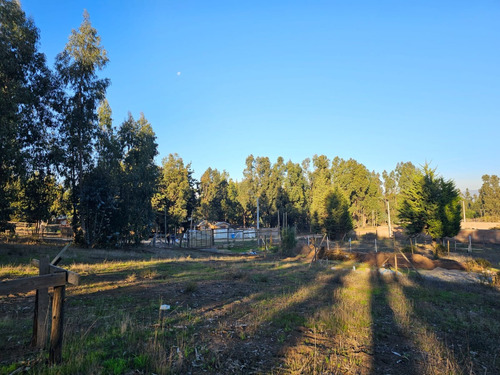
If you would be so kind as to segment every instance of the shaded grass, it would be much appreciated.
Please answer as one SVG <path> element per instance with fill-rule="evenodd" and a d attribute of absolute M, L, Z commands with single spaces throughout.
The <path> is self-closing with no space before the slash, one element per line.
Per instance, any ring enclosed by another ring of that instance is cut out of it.
<path fill-rule="evenodd" d="M 320 373 L 345 374 L 410 373 L 428 374 L 455 373 L 499 373 L 500 338 L 499 294 L 496 289 L 480 285 L 431 283 L 405 276 L 398 279 L 384 279 L 363 265 L 350 262 L 311 265 L 303 261 L 271 258 L 220 257 L 194 253 L 173 257 L 144 251 L 131 253 L 129 259 L 121 252 L 96 252 L 74 249 L 66 267 L 83 275 L 81 286 L 67 288 L 63 364 L 49 368 L 46 364 L 47 352 L 34 352 L 28 347 L 33 309 L 33 295 L 0 297 L 0 336 L 7 339 L 0 342 L 0 374 L 9 374 L 19 368 L 31 367 L 29 372 L 39 374 L 112 374 L 147 373 L 168 374 L 189 373 Z M 24 253 L 17 258 L 11 255 L 0 269 L 2 279 L 36 273 L 36 269 L 26 266 Z M 158 307 L 163 304 L 170 304 L 170 309 L 161 313 Z M 38 248 L 37 256 L 44 255 Z"/>

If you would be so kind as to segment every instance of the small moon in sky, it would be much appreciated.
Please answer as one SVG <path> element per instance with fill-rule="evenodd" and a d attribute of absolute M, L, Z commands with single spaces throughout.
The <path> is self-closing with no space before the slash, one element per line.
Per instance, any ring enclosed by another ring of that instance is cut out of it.
<path fill-rule="evenodd" d="M 181 74 L 181 72 L 177 72 L 177 76 L 180 76 Z"/>

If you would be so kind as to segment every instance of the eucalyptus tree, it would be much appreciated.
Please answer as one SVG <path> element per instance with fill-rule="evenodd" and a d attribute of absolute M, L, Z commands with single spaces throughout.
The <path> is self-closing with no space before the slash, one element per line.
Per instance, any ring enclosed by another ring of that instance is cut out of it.
<path fill-rule="evenodd" d="M 244 216 L 244 212 L 243 208 L 240 203 L 238 195 L 238 183 L 229 178 L 227 188 L 227 195 L 226 199 L 222 201 L 222 206 L 225 218 L 225 222 L 226 221 L 233 225 L 243 225 Z"/>
<path fill-rule="evenodd" d="M 99 244 L 104 245 L 117 242 L 120 238 L 115 234 L 120 232 L 124 221 L 119 212 L 119 206 L 121 195 L 123 172 L 121 163 L 123 158 L 123 154 L 118 135 L 112 125 L 112 112 L 108 102 L 105 98 L 100 104 L 97 111 L 99 128 L 97 135 L 96 148 L 96 165 L 85 172 L 79 188 L 79 209 L 81 220 L 83 220 L 86 231 L 84 239 L 87 245 L 92 246 Z"/>
<path fill-rule="evenodd" d="M 122 175 L 120 181 L 120 202 L 119 217 L 122 222 L 120 229 L 122 238 L 127 242 L 139 243 L 141 239 L 146 238 L 151 232 L 154 226 L 155 216 L 152 205 L 152 199 L 157 190 L 159 175 L 159 171 L 154 162 L 154 158 L 158 153 L 157 149 L 156 136 L 150 124 L 142 112 L 140 118 L 135 121 L 130 113 L 128 118 L 122 125 L 118 132 L 118 137 L 123 155 L 122 164 Z"/>
<path fill-rule="evenodd" d="M 324 155 L 315 155 L 312 160 L 313 164 L 313 170 L 309 173 L 310 187 L 310 211 L 311 229 L 316 232 L 324 228 L 324 221 L 327 215 L 327 204 L 326 206 L 327 197 L 332 191 L 332 177 L 329 159 Z"/>
<path fill-rule="evenodd" d="M 484 216 L 488 216 L 492 219 L 497 220 L 500 216 L 500 181 L 499 177 L 495 175 L 490 175 L 492 176 L 486 174 L 481 177 L 483 182 L 481 187 L 479 190 L 479 199 L 481 211 L 482 211 Z"/>
<path fill-rule="evenodd" d="M 300 164 L 289 161 L 286 164 L 286 168 L 284 180 L 284 190 L 287 200 L 284 208 L 288 218 L 288 223 L 296 225 L 301 229 L 306 229 L 308 226 L 308 209 L 307 198 L 308 184 L 303 169 Z"/>
<path fill-rule="evenodd" d="M 246 158 L 245 163 L 246 166 L 243 171 L 243 180 L 238 185 L 238 201 L 242 209 L 243 227 L 256 223 L 256 200 L 258 196 L 258 193 L 256 185 L 255 166 L 255 157 L 251 154 Z"/>
<path fill-rule="evenodd" d="M 0 102 L 0 230 L 5 227 L 11 213 L 11 205 L 16 199 L 16 182 L 19 178 L 22 186 L 29 180 L 31 184 L 25 192 L 34 192 L 32 188 L 50 176 L 50 168 L 52 164 L 52 151 L 50 146 L 54 136 L 55 118 L 57 113 L 60 93 L 56 80 L 46 65 L 46 56 L 38 51 L 39 32 L 32 19 L 26 17 L 18 1 L 0 0 L 0 85 L 1 89 Z"/>
<path fill-rule="evenodd" d="M 259 225 L 270 226 L 275 226 L 278 222 L 278 213 L 285 211 L 288 200 L 285 190 L 284 182 L 286 171 L 286 166 L 282 157 L 278 157 L 276 163 L 272 164 L 268 157 L 255 157 L 251 155 L 246 158 L 246 167 L 243 172 L 244 177 L 243 181 L 239 184 L 239 201 L 244 211 L 244 216 L 245 220 L 256 218 L 257 204 L 257 199 L 259 204 L 260 221 Z"/>
<path fill-rule="evenodd" d="M 202 218 L 211 221 L 217 221 L 226 220 L 227 216 L 224 211 L 228 197 L 228 174 L 225 172 L 220 172 L 216 169 L 208 168 L 203 174 L 200 179 L 199 188 L 199 198 L 198 215 Z"/>
<path fill-rule="evenodd" d="M 332 173 L 333 183 L 343 191 L 349 201 L 350 211 L 358 226 L 365 226 L 369 216 L 373 211 L 378 213 L 381 209 L 380 200 L 382 196 L 380 177 L 375 172 L 371 172 L 362 164 L 353 159 L 346 160 L 336 157 L 332 163 Z"/>
<path fill-rule="evenodd" d="M 191 216 L 196 205 L 196 191 L 195 182 L 192 176 L 191 163 L 185 165 L 183 160 L 176 152 L 163 159 L 160 171 L 160 177 L 158 191 L 153 198 L 153 206 L 158 216 L 158 223 L 164 226 L 172 225 L 179 226 Z"/>
<path fill-rule="evenodd" d="M 56 68 L 60 81 L 64 86 L 66 94 L 63 102 L 62 111 L 63 117 L 60 128 L 60 145 L 62 157 L 63 171 L 67 184 L 72 192 L 73 218 L 72 222 L 73 230 L 76 236 L 79 223 L 85 237 L 85 226 L 86 220 L 80 220 L 78 208 L 80 193 L 80 186 L 86 172 L 90 171 L 94 165 L 94 157 L 99 128 L 97 112 L 97 106 L 104 97 L 110 80 L 103 78 L 99 78 L 98 74 L 108 63 L 107 51 L 101 46 L 101 39 L 96 30 L 91 24 L 89 14 L 84 10 L 83 20 L 78 30 L 73 30 L 64 49 L 56 58 Z"/>

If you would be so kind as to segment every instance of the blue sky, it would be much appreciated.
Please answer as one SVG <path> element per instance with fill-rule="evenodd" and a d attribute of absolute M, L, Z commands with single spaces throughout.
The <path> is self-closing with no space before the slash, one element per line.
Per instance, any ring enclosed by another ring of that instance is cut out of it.
<path fill-rule="evenodd" d="M 479 189 L 483 173 L 500 175 L 500 7 L 499 1 L 247 1 L 89 1 L 21 0 L 23 8 L 41 31 L 41 50 L 46 53 L 50 66 L 66 43 L 71 30 L 80 25 L 84 8 L 88 10 L 93 25 L 98 31 L 111 61 L 101 75 L 112 79 L 107 95 L 113 111 L 114 125 L 118 127 L 130 111 L 136 119 L 143 111 L 156 133 L 160 152 L 158 163 L 170 153 L 177 153 L 193 167 L 197 178 L 209 167 L 225 170 L 235 179 L 241 179 L 247 155 L 268 156 L 274 162 L 278 156 L 298 162 L 315 154 L 353 158 L 375 171 L 392 170 L 399 161 L 410 161 L 417 165 L 429 162 L 446 178 L 454 179 L 459 188 Z"/>

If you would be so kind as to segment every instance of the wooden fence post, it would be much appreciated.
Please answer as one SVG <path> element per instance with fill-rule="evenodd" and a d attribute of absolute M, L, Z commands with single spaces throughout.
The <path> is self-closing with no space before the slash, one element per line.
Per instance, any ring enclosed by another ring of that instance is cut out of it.
<path fill-rule="evenodd" d="M 44 348 L 47 341 L 49 307 L 49 299 L 48 288 L 41 288 L 36 290 L 34 318 L 33 323 L 33 331 L 31 343 L 34 346 L 40 349 Z M 39 275 L 44 275 L 49 274 L 49 261 L 48 257 L 41 257 L 39 263 Z"/>
<path fill-rule="evenodd" d="M 62 359 L 62 350 L 63 330 L 64 308 L 65 286 L 66 285 L 54 287 L 54 291 L 52 307 L 52 321 L 50 342 L 49 355 L 49 363 L 54 364 L 61 363 Z"/>

